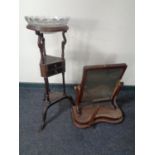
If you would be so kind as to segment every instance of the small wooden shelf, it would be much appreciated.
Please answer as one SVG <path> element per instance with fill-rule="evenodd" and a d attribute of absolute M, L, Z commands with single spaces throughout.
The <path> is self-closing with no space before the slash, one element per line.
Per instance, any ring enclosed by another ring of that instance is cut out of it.
<path fill-rule="evenodd" d="M 44 64 L 47 65 L 53 64 L 57 63 L 62 62 L 65 60 L 60 57 L 53 56 L 47 55 L 45 56 L 44 57 Z M 42 63 L 41 61 L 40 63 Z"/>

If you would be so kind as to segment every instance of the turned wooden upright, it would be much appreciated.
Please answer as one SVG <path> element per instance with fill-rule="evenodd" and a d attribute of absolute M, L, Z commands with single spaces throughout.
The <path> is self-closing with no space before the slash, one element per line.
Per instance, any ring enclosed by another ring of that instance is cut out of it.
<path fill-rule="evenodd" d="M 42 130 L 46 125 L 46 118 L 48 109 L 53 105 L 58 102 L 64 99 L 68 98 L 74 106 L 74 103 L 72 97 L 67 95 L 66 93 L 65 84 L 65 57 L 64 59 L 65 54 L 64 53 L 65 45 L 67 41 L 65 35 L 68 29 L 68 26 L 54 27 L 36 26 L 31 25 L 27 25 L 27 28 L 34 31 L 38 37 L 38 46 L 40 50 L 41 59 L 40 62 L 40 69 L 41 75 L 44 79 L 45 86 L 44 101 L 45 106 L 44 108 L 42 117 L 43 123 L 41 127 Z M 61 56 L 62 57 L 58 57 L 47 55 L 45 47 L 45 42 L 44 33 L 51 33 L 53 32 L 61 32 L 62 34 L 63 40 L 61 44 L 62 51 Z M 48 77 L 58 74 L 61 73 L 62 73 L 63 92 L 62 93 L 58 92 L 54 92 L 50 91 Z"/>

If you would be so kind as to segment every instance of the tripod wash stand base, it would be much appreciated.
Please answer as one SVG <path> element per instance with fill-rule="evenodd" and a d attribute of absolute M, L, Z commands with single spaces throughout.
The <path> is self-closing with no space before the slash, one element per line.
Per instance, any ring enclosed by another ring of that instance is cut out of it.
<path fill-rule="evenodd" d="M 49 20 L 47 20 L 47 25 L 43 23 L 40 23 L 44 21 L 46 20 L 41 20 L 41 22 L 39 23 L 37 24 L 33 22 L 31 23 L 29 22 L 33 21 L 28 19 L 30 18 L 26 17 L 26 19 L 28 22 L 27 29 L 35 31 L 35 32 L 38 37 L 38 46 L 40 50 L 41 59 L 40 62 L 40 69 L 41 75 L 44 79 L 45 86 L 44 101 L 44 107 L 42 117 L 42 122 L 41 129 L 44 129 L 47 123 L 46 122 L 46 118 L 48 110 L 48 109 L 56 103 L 62 101 L 60 100 L 68 99 L 74 106 L 74 102 L 71 96 L 69 96 L 66 94 L 65 83 L 65 65 L 64 50 L 66 42 L 67 41 L 65 35 L 68 29 L 68 26 L 63 23 L 61 23 L 61 21 L 64 22 L 63 20 L 59 20 L 57 19 L 52 21 L 56 22 L 55 21 L 57 20 L 57 23 L 51 23 L 51 25 L 49 24 Z M 57 32 L 61 32 L 62 34 L 63 40 L 61 44 L 62 54 L 61 52 L 61 57 L 57 57 L 48 55 L 46 53 L 45 46 L 45 42 L 44 33 L 55 33 Z M 56 75 L 61 73 L 62 74 L 63 92 L 56 92 L 50 91 L 48 77 Z M 34 18 L 34 20 L 39 21 Z"/>

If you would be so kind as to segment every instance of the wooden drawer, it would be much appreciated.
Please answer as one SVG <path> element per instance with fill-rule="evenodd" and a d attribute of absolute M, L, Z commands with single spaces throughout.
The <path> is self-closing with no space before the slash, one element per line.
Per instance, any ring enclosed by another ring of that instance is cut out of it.
<path fill-rule="evenodd" d="M 42 78 L 43 77 L 47 77 L 58 74 L 64 72 L 65 72 L 65 61 L 62 61 L 60 62 L 48 64 L 40 64 L 40 69 Z"/>

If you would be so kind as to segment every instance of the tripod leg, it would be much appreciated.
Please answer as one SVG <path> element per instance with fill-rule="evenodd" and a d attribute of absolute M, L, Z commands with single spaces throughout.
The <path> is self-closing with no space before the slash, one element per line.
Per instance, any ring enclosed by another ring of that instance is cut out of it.
<path fill-rule="evenodd" d="M 46 125 L 46 121 L 47 113 L 49 106 L 49 102 L 48 105 L 46 105 L 43 111 L 42 118 L 42 122 L 43 122 L 41 126 L 41 130 L 43 130 L 44 129 Z"/>
<path fill-rule="evenodd" d="M 45 79 L 44 77 L 45 85 L 45 98 L 44 96 L 46 102 L 47 100 L 49 103 L 49 90 L 50 92 L 48 79 L 47 76 Z"/>
<path fill-rule="evenodd" d="M 65 81 L 65 74 L 66 73 L 62 72 L 62 76 L 63 84 L 63 90 L 64 96 L 66 94 Z"/>
<path fill-rule="evenodd" d="M 49 96 L 49 90 L 50 92 L 48 78 L 47 77 L 44 78 L 45 86 L 45 90 L 44 97 L 45 107 L 43 111 L 42 118 L 43 123 L 41 127 L 41 130 L 44 129 L 44 128 L 46 124 L 47 111 L 48 111 L 50 101 Z"/>

